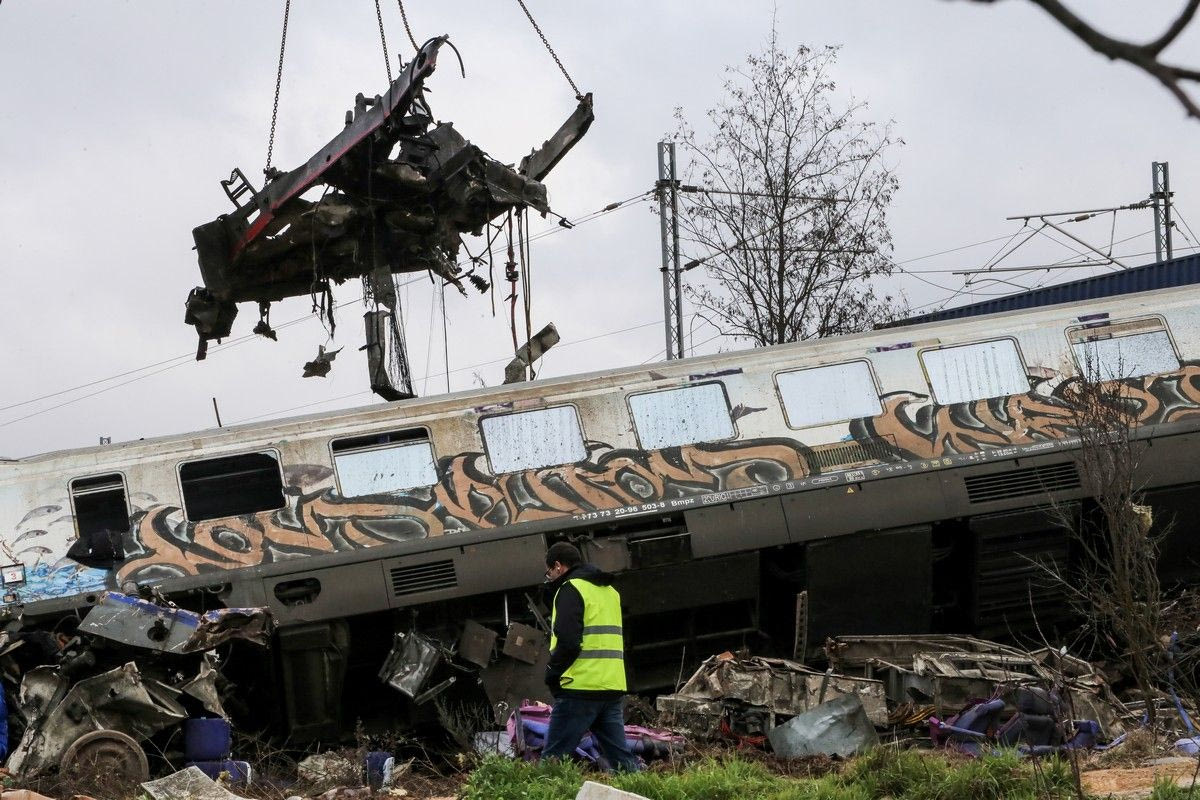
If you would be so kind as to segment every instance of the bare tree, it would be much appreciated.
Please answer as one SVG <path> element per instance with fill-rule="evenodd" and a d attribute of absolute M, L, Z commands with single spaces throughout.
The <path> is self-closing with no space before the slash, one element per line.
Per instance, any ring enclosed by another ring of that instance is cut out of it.
<path fill-rule="evenodd" d="M 1188 27 L 1200 6 L 1200 0 L 1188 0 L 1184 8 L 1160 36 L 1148 42 L 1139 43 L 1112 37 L 1103 33 L 1074 13 L 1059 0 L 1027 0 L 1043 9 L 1072 34 L 1092 49 L 1112 60 L 1125 61 L 1151 75 L 1173 94 L 1186 111 L 1188 116 L 1200 119 L 1200 107 L 1184 88 L 1185 82 L 1200 83 L 1200 70 L 1164 63 L 1161 59 L 1163 51 Z M 973 2 L 992 3 L 997 0 L 972 0 Z"/>
<path fill-rule="evenodd" d="M 1080 440 L 1075 456 L 1082 486 L 1095 503 L 1095 513 L 1063 515 L 1063 522 L 1069 526 L 1082 559 L 1076 574 L 1055 573 L 1069 588 L 1075 609 L 1116 652 L 1125 654 L 1127 666 L 1153 720 L 1154 702 L 1165 673 L 1165 650 L 1161 639 L 1163 595 L 1158 576 L 1159 537 L 1151 533 L 1152 509 L 1140 503 L 1138 473 L 1146 445 L 1137 432 L 1137 403 L 1130 397 L 1128 382 L 1117 379 L 1101 379 L 1096 369 L 1084 368 L 1085 377 L 1074 379 L 1063 387 L 1062 396 L 1071 406 L 1071 425 Z"/>
<path fill-rule="evenodd" d="M 891 240 L 885 214 L 899 181 L 884 159 L 890 148 L 903 143 L 892 135 L 889 126 L 861 120 L 864 102 L 837 103 L 831 71 L 837 59 L 837 48 L 783 50 L 773 29 L 765 51 L 749 56 L 741 67 L 730 67 L 721 102 L 707 112 L 710 133 L 701 137 L 678 109 L 676 139 L 689 159 L 684 172 L 685 203 L 680 215 L 681 238 L 704 257 L 689 265 L 704 264 L 712 285 L 689 289 L 689 299 L 712 316 L 724 334 L 750 338 L 759 346 L 868 329 L 873 322 L 893 318 L 898 310 L 895 298 L 878 293 L 871 279 L 892 273 Z"/>

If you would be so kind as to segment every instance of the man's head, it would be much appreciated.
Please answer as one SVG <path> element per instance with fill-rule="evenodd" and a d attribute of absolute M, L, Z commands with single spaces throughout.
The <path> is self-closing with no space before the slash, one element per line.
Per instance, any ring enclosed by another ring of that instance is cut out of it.
<path fill-rule="evenodd" d="M 582 557 L 578 548 L 568 542 L 557 542 L 548 548 L 545 559 L 547 567 L 546 576 L 547 580 L 553 581 L 559 578 L 574 567 L 582 563 Z"/>

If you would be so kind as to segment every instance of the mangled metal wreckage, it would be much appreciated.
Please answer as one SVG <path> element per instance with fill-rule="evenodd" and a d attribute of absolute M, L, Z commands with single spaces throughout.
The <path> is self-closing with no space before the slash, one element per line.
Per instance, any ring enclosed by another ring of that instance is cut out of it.
<path fill-rule="evenodd" d="M 192 717 L 227 717 L 224 701 L 235 688 L 220 674 L 221 660 L 218 648 L 236 638 L 264 646 L 271 633 L 271 617 L 265 609 L 221 609 L 199 614 L 178 608 L 160 598 L 144 599 L 106 591 L 80 623 L 73 637 L 53 637 L 40 630 L 22 631 L 19 617 L 9 620 L 8 629 L 0 635 L 0 661 L 7 679 L 20 678 L 19 691 L 9 694 L 15 701 L 6 718 L 9 743 L 19 734 L 5 765 L 10 773 L 29 777 L 55 770 L 96 769 L 128 779 L 146 780 L 150 767 L 143 743 Z"/>
<path fill-rule="evenodd" d="M 462 290 L 463 276 L 484 292 L 490 283 L 472 270 L 463 273 L 457 263 L 463 234 L 480 234 L 490 222 L 509 211 L 531 209 L 545 215 L 550 209 L 543 179 L 584 134 L 593 120 L 591 95 L 581 96 L 578 107 L 551 138 L 514 167 L 501 163 L 464 138 L 450 122 L 435 122 L 424 94 L 424 82 L 434 71 L 440 49 L 449 42 L 445 36 L 429 40 L 381 96 L 358 95 L 353 111 L 347 111 L 344 129 L 304 164 L 286 173 L 269 169 L 267 184 L 258 191 L 237 168 L 221 185 L 237 209 L 193 230 L 204 285 L 190 291 L 185 322 L 196 327 L 200 340 L 197 358 L 204 358 L 208 341 L 229 335 L 239 302 L 258 302 L 261 316 L 256 332 L 275 338 L 267 317 L 270 302 L 293 296 L 329 295 L 331 284 L 358 277 L 379 308 L 367 316 L 368 352 L 373 388 L 389 400 L 412 395 L 408 386 L 383 387 L 378 365 L 393 355 L 383 351 L 381 314 L 395 318 L 396 302 L 392 274 L 427 270 Z"/>

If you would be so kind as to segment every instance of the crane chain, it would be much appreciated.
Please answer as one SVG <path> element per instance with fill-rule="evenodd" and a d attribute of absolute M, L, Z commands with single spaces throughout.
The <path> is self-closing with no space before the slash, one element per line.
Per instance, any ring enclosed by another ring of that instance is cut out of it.
<path fill-rule="evenodd" d="M 277 70 L 269 137 L 268 149 L 265 166 L 263 172 L 269 179 L 272 173 L 272 165 L 273 147 L 275 135 L 281 87 L 281 83 L 290 11 L 291 0 L 285 0 L 285 8 Z"/>
<path fill-rule="evenodd" d="M 577 100 L 583 100 L 583 96 L 556 53 L 538 24 L 526 6 L 524 0 L 516 0 L 531 23 L 543 43 L 574 92 Z"/>
<path fill-rule="evenodd" d="M 390 64 L 390 57 L 388 51 L 381 10 L 380 0 L 375 0 L 375 8 L 383 53 L 389 86 L 392 81 L 392 74 Z"/>
<path fill-rule="evenodd" d="M 415 39 L 408 21 L 404 5 L 403 0 L 397 0 L 401 16 L 404 26 L 406 32 L 414 50 L 419 53 L 420 48 Z"/>

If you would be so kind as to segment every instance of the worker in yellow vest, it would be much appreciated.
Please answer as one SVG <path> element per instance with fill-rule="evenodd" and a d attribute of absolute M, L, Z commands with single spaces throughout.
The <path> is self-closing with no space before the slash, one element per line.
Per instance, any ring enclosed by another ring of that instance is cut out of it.
<path fill-rule="evenodd" d="M 555 699 L 546 740 L 542 753 L 543 758 L 564 757 L 574 752 L 586 732 L 590 730 L 608 762 L 617 770 L 636 771 L 639 765 L 626 744 L 622 703 L 626 688 L 620 595 L 612 585 L 612 576 L 583 561 L 579 550 L 568 542 L 558 542 L 549 547 L 546 557 L 548 588 L 553 591 L 551 653 L 546 672 L 546 682 Z"/>

